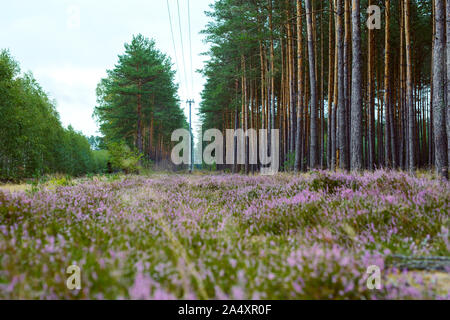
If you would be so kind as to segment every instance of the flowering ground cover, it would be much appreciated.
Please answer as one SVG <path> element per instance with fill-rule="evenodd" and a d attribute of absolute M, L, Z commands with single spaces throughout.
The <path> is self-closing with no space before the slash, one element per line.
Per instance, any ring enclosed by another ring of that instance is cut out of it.
<path fill-rule="evenodd" d="M 358 175 L 320 171 L 301 175 L 251 176 L 229 175 L 182 175 L 118 176 L 79 180 L 68 186 L 44 187 L 29 191 L 0 191 L 0 299 L 292 299 L 450 299 L 448 286 L 438 285 L 449 269 L 438 274 L 397 270 L 386 263 L 392 255 L 450 257 L 449 228 L 449 210 L 450 186 L 448 182 L 425 176 L 412 177 L 404 173 L 380 171 Z M 67 267 L 74 264 L 81 268 L 81 290 L 70 291 L 66 286 Z M 378 266 L 381 271 L 381 289 L 370 290 L 367 285 L 369 266 Z"/>

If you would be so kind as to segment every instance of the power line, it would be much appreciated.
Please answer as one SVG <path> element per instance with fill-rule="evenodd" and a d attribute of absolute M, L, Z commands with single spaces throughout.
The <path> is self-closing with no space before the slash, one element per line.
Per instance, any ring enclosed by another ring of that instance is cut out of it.
<path fill-rule="evenodd" d="M 192 38 L 191 25 L 190 4 L 190 0 L 187 0 L 188 12 L 188 21 L 189 39 L 189 43 L 190 65 L 191 86 L 191 90 L 190 94 L 193 94 L 194 88 L 193 66 L 192 51 Z M 192 129 L 192 104 L 194 104 L 195 103 L 193 99 L 189 100 L 188 99 L 189 107 L 189 128 L 191 137 L 190 139 L 191 149 L 190 147 L 191 155 L 190 153 L 191 161 L 191 166 L 190 171 L 192 172 L 194 168 L 193 161 L 194 163 L 194 152 L 193 147 L 194 145 Z"/>
<path fill-rule="evenodd" d="M 184 74 L 185 86 L 186 90 L 186 94 L 191 94 L 192 92 L 189 92 L 186 68 L 184 49 L 183 36 L 180 11 L 179 0 L 177 0 L 177 7 L 180 37 L 182 54 Z M 191 99 L 186 101 L 189 106 L 189 129 L 190 139 L 189 143 L 190 161 L 190 172 L 194 171 L 193 170 L 193 150 L 194 142 L 193 144 L 192 123 L 192 103 L 193 105 L 195 100 Z M 188 0 L 188 12 L 189 34 L 190 57 L 191 73 L 191 90 L 193 91 L 193 74 L 192 51 L 191 31 L 190 12 L 190 5 Z M 180 74 L 181 70 L 179 67 L 178 60 L 176 52 L 176 48 L 171 15 L 170 11 L 169 0 L 167 0 L 167 5 L 169 16 L 171 32 L 172 40 L 173 45 L 176 57 L 177 71 L 178 76 L 181 84 Z"/>
<path fill-rule="evenodd" d="M 179 65 L 177 56 L 177 52 L 176 47 L 174 35 L 172 21 L 170 9 L 169 0 L 167 0 L 167 6 L 169 18 L 170 26 L 172 41 L 175 57 L 175 64 L 176 62 L 178 80 L 181 86 L 181 79 L 179 73 Z"/>
<path fill-rule="evenodd" d="M 190 63 L 191 69 L 190 67 L 191 75 L 191 86 L 192 92 L 194 89 L 194 84 L 193 67 L 192 48 L 192 39 L 191 24 L 190 5 L 190 0 L 187 1 L 188 7 L 188 15 L 189 33 L 189 37 L 190 55 Z"/>
<path fill-rule="evenodd" d="M 186 88 L 188 91 L 188 85 L 186 69 L 185 58 L 184 51 L 183 36 L 181 24 L 181 17 L 180 13 L 179 0 L 177 0 L 177 6 L 178 14 L 179 26 L 181 45 L 182 51 L 183 65 L 185 81 Z"/>

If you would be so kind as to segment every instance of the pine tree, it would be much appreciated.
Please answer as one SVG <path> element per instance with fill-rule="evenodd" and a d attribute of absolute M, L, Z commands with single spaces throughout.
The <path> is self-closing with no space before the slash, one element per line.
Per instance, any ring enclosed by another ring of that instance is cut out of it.
<path fill-rule="evenodd" d="M 413 86 L 412 63 L 412 54 L 411 31 L 411 25 L 410 23 L 411 17 L 410 0 L 403 0 L 404 5 L 405 31 L 406 59 L 406 101 L 408 116 L 408 168 L 411 173 L 415 170 L 415 163 L 416 159 L 415 154 L 415 110 L 413 98 Z"/>
<path fill-rule="evenodd" d="M 436 156 L 436 170 L 438 174 L 444 177 L 448 177 L 448 157 L 447 152 L 448 146 L 446 128 L 446 115 L 448 107 L 445 100 L 446 90 L 447 88 L 445 70 L 445 45 L 445 0 L 435 0 L 435 18 L 436 28 L 435 41 L 433 55 L 433 92 L 434 140 Z"/>
<path fill-rule="evenodd" d="M 391 116 L 390 89 L 390 65 L 391 61 L 390 56 L 390 27 L 389 29 L 390 21 L 390 0 L 385 0 L 385 61 L 384 84 L 384 93 L 385 115 L 385 139 L 384 143 L 385 147 L 385 165 L 387 168 L 391 167 L 392 161 L 392 157 L 391 153 L 392 149 L 390 137 Z"/>
<path fill-rule="evenodd" d="M 316 168 L 318 165 L 318 142 L 317 119 L 317 108 L 316 75 L 316 64 L 314 50 L 313 32 L 312 19 L 312 15 L 311 0 L 306 0 L 306 15 L 307 23 L 308 45 L 308 55 L 309 63 L 310 83 L 311 99 L 310 134 L 310 164 L 311 168 Z"/>
<path fill-rule="evenodd" d="M 168 156 L 168 151 L 171 144 L 171 132 L 176 129 L 186 127 L 186 122 L 183 112 L 179 107 L 176 95 L 177 88 L 174 82 L 174 73 L 171 69 L 171 61 L 155 47 L 155 43 L 141 35 L 133 36 L 131 44 L 125 44 L 125 53 L 119 56 L 118 62 L 114 69 L 107 72 L 108 77 L 102 80 L 98 87 L 97 92 L 99 104 L 95 110 L 95 114 L 100 124 L 100 128 L 107 141 L 112 142 L 124 141 L 131 147 L 135 147 L 140 154 L 145 154 L 150 159 L 159 161 Z M 148 131 L 148 135 L 143 134 Z"/>
<path fill-rule="evenodd" d="M 339 163 L 339 167 L 344 170 L 348 168 L 347 149 L 347 126 L 346 115 L 345 92 L 345 82 L 346 80 L 344 72 L 345 57 L 344 42 L 344 13 L 343 0 L 337 0 L 337 42 L 338 48 L 337 52 L 338 60 L 338 101 L 337 105 L 338 119 L 338 137 Z"/>
<path fill-rule="evenodd" d="M 433 110 L 429 108 L 430 72 L 426 62 L 431 59 L 431 42 L 428 36 L 431 32 L 430 0 L 411 0 L 407 9 L 407 2 L 385 0 L 387 7 L 385 11 L 386 22 L 384 32 L 361 27 L 365 22 L 361 17 L 350 19 L 356 12 L 351 12 L 349 0 L 329 1 L 324 5 L 317 1 L 283 0 L 255 0 L 247 2 L 239 0 L 217 0 L 210 14 L 213 20 L 205 32 L 208 40 L 212 45 L 211 58 L 207 65 L 208 72 L 203 105 L 220 112 L 234 110 L 235 101 L 242 101 L 243 90 L 233 91 L 235 78 L 241 83 L 242 68 L 239 63 L 242 52 L 248 61 L 246 71 L 247 103 L 254 111 L 253 116 L 261 122 L 261 128 L 280 128 L 280 162 L 286 164 L 283 170 L 313 168 L 320 164 L 334 170 L 337 165 L 346 170 L 356 162 L 358 167 L 372 169 L 379 165 L 409 167 L 410 155 L 417 158 L 411 163 L 421 167 L 429 166 L 433 156 L 432 131 Z M 218 121 L 204 107 L 204 127 L 210 127 Z M 362 7 L 380 3 L 371 0 L 358 3 Z M 295 151 L 295 165 L 287 161 L 291 151 Z M 368 42 L 357 47 L 357 39 L 351 38 L 351 34 Z M 361 137 L 360 148 L 353 146 L 357 136 Z M 324 109 L 325 91 L 327 91 L 328 113 Z M 228 127 L 232 127 L 231 117 L 226 120 Z M 238 96 L 230 100 L 230 90 Z M 359 80 L 358 74 L 364 71 L 366 75 Z M 365 103 L 358 103 L 358 93 Z M 363 124 L 360 129 L 352 121 Z M 399 8 L 398 12 L 391 12 L 393 7 Z M 359 27 L 361 32 L 351 32 Z M 354 107 L 357 115 L 351 115 Z M 357 95 L 353 104 L 353 93 Z M 303 27 L 305 17 L 307 27 Z M 328 46 L 323 45 L 328 39 Z M 357 67 L 366 63 L 365 67 Z"/>
<path fill-rule="evenodd" d="M 295 171 L 299 171 L 301 168 L 302 154 L 301 150 L 302 146 L 301 142 L 303 127 L 302 129 L 303 120 L 302 122 L 303 98 L 304 93 L 303 84 L 303 32 L 302 9 L 302 5 L 301 0 L 297 0 L 296 14 L 297 16 L 297 68 L 298 71 L 297 76 L 298 87 L 297 100 L 297 124 L 296 128 L 295 159 Z"/>
<path fill-rule="evenodd" d="M 362 100 L 362 95 L 361 88 L 362 90 L 361 51 L 361 40 L 360 17 L 360 0 L 352 0 L 352 15 L 353 37 L 353 57 L 352 80 L 351 116 L 351 170 L 363 170 L 363 158 L 362 139 L 363 135 L 362 128 L 362 115 L 363 111 Z"/>
<path fill-rule="evenodd" d="M 450 167 L 450 20 L 449 22 L 450 16 L 450 0 L 446 0 L 446 18 L 447 16 L 446 25 L 446 37 L 447 41 L 446 43 L 447 57 L 447 61 L 446 65 L 447 69 L 447 103 L 446 107 L 447 111 L 446 117 L 447 115 L 446 124 L 447 133 L 448 147 L 448 164 Z"/>

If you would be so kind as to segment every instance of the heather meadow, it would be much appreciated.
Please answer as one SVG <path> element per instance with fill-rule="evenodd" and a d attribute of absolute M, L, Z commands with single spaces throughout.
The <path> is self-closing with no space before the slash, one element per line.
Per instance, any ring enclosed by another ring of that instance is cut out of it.
<path fill-rule="evenodd" d="M 336 173 L 316 171 L 308 174 L 279 174 L 274 176 L 154 174 L 145 176 L 114 175 L 43 184 L 27 188 L 0 189 L 0 299 L 450 299 L 448 272 L 403 270 L 389 263 L 393 256 L 421 257 L 450 257 L 449 226 L 449 210 L 450 188 L 449 182 L 427 174 L 412 176 L 405 173 L 382 171 L 360 174 Z M 77 265 L 81 271 L 81 290 L 68 290 L 66 269 L 71 265 Z M 381 274 L 381 289 L 367 287 L 369 266 L 379 266 Z"/>

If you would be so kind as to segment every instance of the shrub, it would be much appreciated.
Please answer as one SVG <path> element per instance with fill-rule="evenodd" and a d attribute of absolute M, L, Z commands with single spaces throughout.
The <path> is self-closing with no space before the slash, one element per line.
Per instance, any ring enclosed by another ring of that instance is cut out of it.
<path fill-rule="evenodd" d="M 61 187 L 73 186 L 72 178 L 69 176 L 63 176 L 65 177 L 55 178 L 53 179 L 48 182 L 49 185 L 56 186 L 56 187 L 63 186 Z"/>
<path fill-rule="evenodd" d="M 289 171 L 293 169 L 295 165 L 295 152 L 291 152 L 287 154 L 287 159 L 284 163 L 283 166 L 283 170 L 285 171 Z"/>
<path fill-rule="evenodd" d="M 114 142 L 108 145 L 108 151 L 110 156 L 110 160 L 112 165 L 114 169 L 123 171 L 127 174 L 139 173 L 141 166 L 140 162 L 143 155 L 138 153 L 136 150 L 132 150 L 128 145 L 123 142 L 118 143 Z"/>

